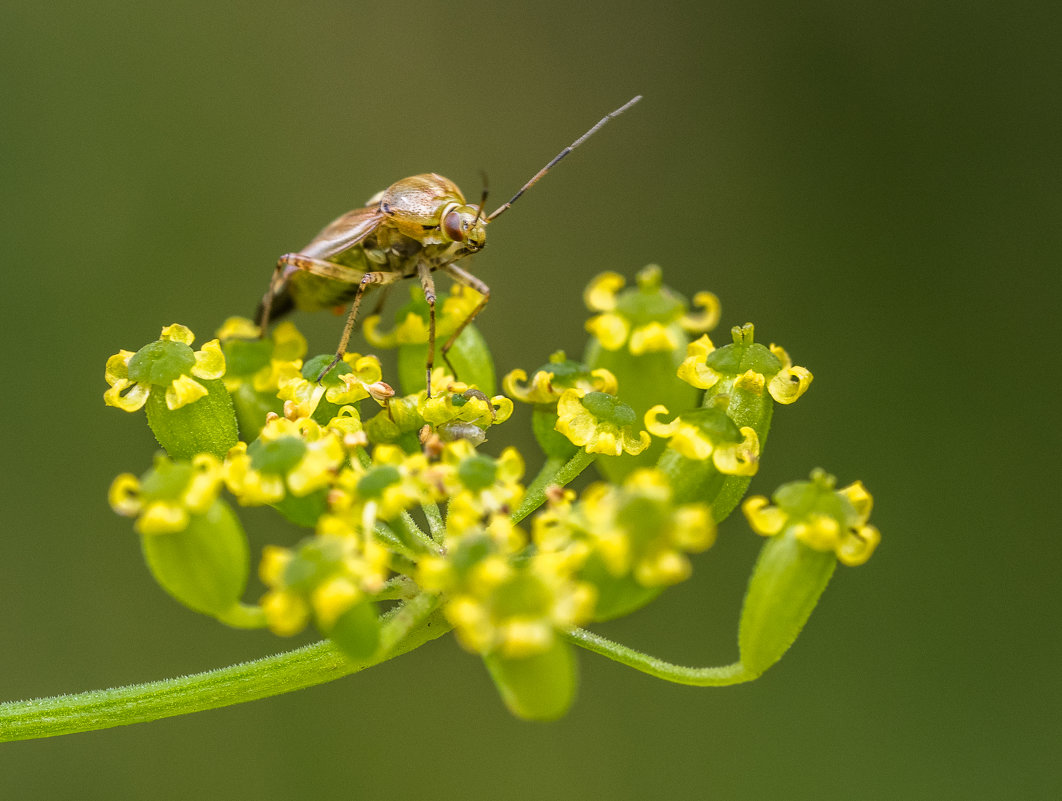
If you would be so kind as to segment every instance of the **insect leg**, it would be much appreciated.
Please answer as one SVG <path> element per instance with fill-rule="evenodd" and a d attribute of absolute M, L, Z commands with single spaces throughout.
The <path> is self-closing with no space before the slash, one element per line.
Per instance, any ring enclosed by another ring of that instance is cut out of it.
<path fill-rule="evenodd" d="M 263 297 L 259 307 L 257 324 L 261 331 L 260 336 L 264 336 L 269 323 L 275 298 L 280 294 L 286 280 L 285 271 L 286 265 L 281 259 L 275 267 L 266 293 Z"/>
<path fill-rule="evenodd" d="M 321 371 L 316 380 L 320 382 L 339 362 L 345 353 L 353 329 L 364 292 L 371 285 L 388 285 L 404 278 L 401 272 L 380 271 L 361 274 L 358 285 L 336 353 L 332 361 Z M 320 262 L 324 264 L 332 264 L 328 262 Z"/>
<path fill-rule="evenodd" d="M 417 272 L 425 299 L 429 308 L 429 327 L 428 352 L 426 366 L 426 383 L 427 397 L 431 399 L 431 376 L 434 365 L 435 339 L 435 313 L 436 297 L 434 281 L 430 267 L 422 261 L 417 263 Z"/>
<path fill-rule="evenodd" d="M 480 279 L 452 263 L 444 265 L 443 269 L 458 283 L 464 286 L 472 288 L 483 296 L 481 301 L 463 321 L 456 328 L 441 349 L 441 354 L 445 362 L 456 377 L 456 372 L 447 355 L 449 350 L 461 333 L 486 306 L 490 296 L 490 288 Z"/>

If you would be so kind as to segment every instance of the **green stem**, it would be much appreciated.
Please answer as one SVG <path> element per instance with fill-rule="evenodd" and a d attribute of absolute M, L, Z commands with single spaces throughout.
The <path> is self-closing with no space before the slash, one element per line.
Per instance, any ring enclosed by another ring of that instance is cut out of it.
<path fill-rule="evenodd" d="M 761 673 L 749 671 L 740 661 L 727 666 L 695 668 L 676 665 L 622 645 L 583 629 L 575 629 L 565 635 L 568 640 L 581 647 L 658 678 L 680 684 L 705 687 L 710 686 L 726 686 L 755 680 Z"/>
<path fill-rule="evenodd" d="M 513 523 L 518 523 L 534 511 L 545 502 L 545 493 L 549 486 L 554 485 L 565 486 L 573 480 L 597 458 L 597 454 L 589 453 L 584 449 L 580 449 L 563 465 L 559 459 L 549 459 L 528 488 L 522 504 L 512 517 Z"/>
<path fill-rule="evenodd" d="M 354 662 L 346 658 L 327 640 L 286 653 L 199 674 L 126 687 L 32 700 L 0 703 L 0 742 L 47 737 L 143 722 L 269 697 L 331 681 L 360 671 L 412 650 L 448 632 L 451 627 L 437 610 L 438 598 L 424 593 L 385 615 L 380 648 L 371 658 Z"/>
<path fill-rule="evenodd" d="M 430 535 L 437 545 L 445 539 L 445 525 L 438 505 L 433 502 L 422 505 L 428 525 Z"/>

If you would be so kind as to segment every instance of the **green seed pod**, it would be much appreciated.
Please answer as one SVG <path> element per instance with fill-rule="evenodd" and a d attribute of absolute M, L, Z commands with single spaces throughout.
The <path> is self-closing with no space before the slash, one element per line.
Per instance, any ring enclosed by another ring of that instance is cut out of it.
<path fill-rule="evenodd" d="M 496 652 L 483 656 L 484 662 L 508 709 L 516 716 L 529 720 L 549 721 L 562 717 L 574 701 L 578 680 L 577 665 L 571 645 L 558 637 L 546 651 L 520 658 L 506 657 Z"/>
<path fill-rule="evenodd" d="M 191 515 L 185 528 L 178 532 L 142 535 L 141 539 L 144 556 L 155 579 L 172 597 L 193 610 L 223 619 L 237 605 L 245 589 L 249 570 L 249 550 L 246 536 L 238 519 L 227 504 L 218 498 L 202 515 Z"/>
<path fill-rule="evenodd" d="M 107 361 L 105 377 L 111 387 L 103 396 L 106 404 L 131 412 L 146 406 L 148 422 L 159 442 L 174 459 L 190 459 L 198 453 L 211 453 L 220 458 L 237 442 L 237 426 L 232 401 L 221 379 L 225 372 L 225 361 L 218 340 L 207 342 L 199 352 L 190 348 L 195 336 L 186 327 L 174 324 L 163 329 L 160 339 L 141 348 L 137 353 L 122 350 Z"/>
<path fill-rule="evenodd" d="M 769 505 L 766 498 L 754 495 L 745 501 L 744 510 L 750 524 L 757 533 L 771 538 L 765 544 L 752 574 L 743 607 L 739 633 L 739 643 L 742 663 L 748 671 L 759 674 L 776 662 L 795 640 L 829 581 L 838 560 L 850 565 L 862 564 L 869 558 L 880 539 L 877 529 L 867 523 L 873 500 L 859 481 L 840 490 L 834 490 L 834 478 L 817 469 L 809 481 L 792 482 L 779 488 L 773 496 L 776 505 Z"/>

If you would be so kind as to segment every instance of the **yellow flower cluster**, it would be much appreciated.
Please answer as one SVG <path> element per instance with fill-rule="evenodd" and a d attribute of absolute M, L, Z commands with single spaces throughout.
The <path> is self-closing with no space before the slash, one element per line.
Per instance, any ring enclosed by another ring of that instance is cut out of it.
<path fill-rule="evenodd" d="M 752 496 L 745 500 L 742 507 L 751 527 L 762 536 L 789 535 L 816 551 L 833 551 L 841 563 L 850 566 L 862 565 L 870 558 L 880 541 L 881 535 L 877 528 L 867 523 L 873 504 L 872 497 L 861 482 L 857 482 L 830 493 L 827 497 L 833 503 L 786 503 L 784 496 L 777 505 L 771 505 L 764 496 Z M 832 478 L 816 470 L 812 483 L 819 485 L 827 491 L 832 490 Z"/>
<path fill-rule="evenodd" d="M 567 553 L 573 562 L 582 565 L 596 554 L 611 575 L 618 577 L 632 575 L 643 587 L 659 587 L 678 583 L 689 576 L 692 568 L 687 554 L 705 550 L 714 543 L 716 531 L 708 507 L 700 503 L 675 505 L 667 477 L 655 469 L 641 469 L 632 473 L 620 487 L 600 482 L 588 488 L 576 503 L 569 494 L 558 498 L 547 511 L 535 518 L 533 541 L 542 551 Z"/>

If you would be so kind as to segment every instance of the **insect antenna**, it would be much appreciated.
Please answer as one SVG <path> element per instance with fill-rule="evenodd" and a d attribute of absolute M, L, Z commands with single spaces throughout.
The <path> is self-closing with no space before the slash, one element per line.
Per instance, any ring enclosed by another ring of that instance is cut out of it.
<path fill-rule="evenodd" d="M 527 190 L 545 175 L 549 170 L 601 128 L 610 120 L 618 116 L 643 98 L 639 95 L 634 97 L 622 106 L 611 112 L 599 121 L 585 133 L 564 149 L 558 154 L 527 182 L 524 186 L 520 188 L 512 198 L 487 217 L 488 222 L 493 220 L 507 209 Z"/>
<path fill-rule="evenodd" d="M 488 177 L 485 171 L 481 171 L 481 175 L 483 184 L 483 188 L 480 202 L 478 206 L 477 214 L 472 224 L 473 228 L 477 224 L 482 217 L 484 208 L 488 195 L 489 190 Z"/>

